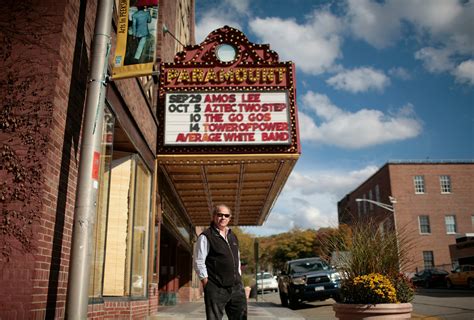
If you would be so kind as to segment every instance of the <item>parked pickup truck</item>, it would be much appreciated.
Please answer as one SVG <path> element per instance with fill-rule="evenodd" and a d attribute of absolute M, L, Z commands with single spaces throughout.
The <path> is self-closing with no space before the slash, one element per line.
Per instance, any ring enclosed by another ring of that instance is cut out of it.
<path fill-rule="evenodd" d="M 283 306 L 297 307 L 302 301 L 310 301 L 323 300 L 331 298 L 339 302 L 340 298 L 340 285 L 341 279 L 340 274 L 321 259 L 317 257 L 294 260 L 286 262 L 284 268 L 280 274 L 278 284 L 281 302 Z"/>

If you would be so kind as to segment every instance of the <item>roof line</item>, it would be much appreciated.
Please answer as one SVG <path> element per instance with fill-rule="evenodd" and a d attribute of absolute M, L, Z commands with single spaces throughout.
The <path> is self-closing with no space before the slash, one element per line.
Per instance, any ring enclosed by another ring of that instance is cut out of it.
<path fill-rule="evenodd" d="M 398 160 L 394 159 L 396 160 L 391 160 L 387 161 L 387 164 L 424 164 L 422 163 L 431 164 L 455 164 L 462 163 L 469 164 L 474 163 L 474 159 L 426 159 L 400 160 L 402 159 Z"/>

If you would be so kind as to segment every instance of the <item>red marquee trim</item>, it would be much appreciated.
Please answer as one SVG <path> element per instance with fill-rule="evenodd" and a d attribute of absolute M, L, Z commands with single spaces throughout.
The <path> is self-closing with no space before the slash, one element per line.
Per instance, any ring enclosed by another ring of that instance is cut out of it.
<path fill-rule="evenodd" d="M 249 41 L 243 32 L 229 26 L 225 26 L 211 32 L 201 44 L 187 47 L 182 51 L 176 54 L 174 61 L 176 65 L 185 65 L 189 63 L 203 63 L 214 64 L 217 66 L 235 66 L 245 64 L 274 64 L 279 62 L 278 54 L 270 48 L 269 44 L 255 44 Z M 237 51 L 237 57 L 234 61 L 227 63 L 220 61 L 215 54 L 215 49 L 222 44 L 229 44 L 234 46 Z"/>

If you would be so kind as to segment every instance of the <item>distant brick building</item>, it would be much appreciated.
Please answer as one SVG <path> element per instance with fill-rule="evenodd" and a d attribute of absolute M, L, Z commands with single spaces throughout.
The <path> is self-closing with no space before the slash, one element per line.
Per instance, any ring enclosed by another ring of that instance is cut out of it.
<path fill-rule="evenodd" d="M 413 272 L 425 268 L 438 267 L 450 270 L 452 265 L 458 263 L 450 258 L 450 245 L 456 244 L 456 238 L 474 231 L 474 162 L 470 161 L 450 162 L 422 162 L 388 162 L 369 178 L 338 202 L 338 222 L 350 225 L 359 218 L 372 217 L 379 222 L 381 228 L 390 228 L 394 226 L 398 229 L 404 229 L 414 240 L 414 246 L 410 251 L 409 255 L 414 263 L 404 272 Z M 366 199 L 393 206 L 394 214 L 388 210 L 367 201 L 356 201 L 356 199 Z"/>

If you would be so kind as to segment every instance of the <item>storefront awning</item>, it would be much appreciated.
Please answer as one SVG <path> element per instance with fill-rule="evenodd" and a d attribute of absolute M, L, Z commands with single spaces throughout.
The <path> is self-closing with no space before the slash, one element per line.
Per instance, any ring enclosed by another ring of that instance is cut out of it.
<path fill-rule="evenodd" d="M 211 219 L 212 206 L 218 204 L 226 204 L 232 210 L 233 216 L 231 224 L 243 226 L 258 226 L 264 223 L 295 164 L 300 154 L 261 154 L 241 155 L 158 155 L 158 163 L 170 185 L 174 188 L 192 222 L 196 226 L 207 226 Z"/>

